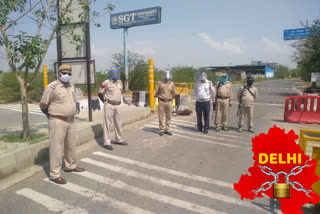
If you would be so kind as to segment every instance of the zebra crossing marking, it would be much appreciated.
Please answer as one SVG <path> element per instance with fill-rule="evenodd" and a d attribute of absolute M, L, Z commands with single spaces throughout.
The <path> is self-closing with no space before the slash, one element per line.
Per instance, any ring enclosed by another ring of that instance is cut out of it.
<path fill-rule="evenodd" d="M 179 129 L 171 128 L 170 129 L 170 130 L 184 134 L 187 134 L 199 137 L 211 139 L 215 140 L 219 140 L 233 142 L 238 144 L 251 145 L 250 142 L 244 142 L 241 140 L 237 140 L 226 138 L 219 137 L 210 135 L 205 135 L 202 133 L 193 132 L 187 131 L 183 131 Z M 145 127 L 149 126 L 153 128 L 156 128 L 157 126 L 146 124 Z M 175 126 L 174 126 L 172 127 L 177 127 Z"/>
<path fill-rule="evenodd" d="M 245 140 L 249 139 L 243 136 L 235 136 L 230 134 L 233 134 L 237 134 L 237 135 L 240 133 L 229 131 L 229 136 L 228 134 L 224 134 L 219 132 L 215 132 L 216 135 L 228 137 L 233 138 L 237 138 L 235 139 L 239 140 L 239 138 L 243 139 L 247 139 Z M 174 124 L 177 124 L 188 127 L 193 128 L 197 129 L 196 128 L 196 126 L 187 125 L 175 122 L 171 122 Z M 170 127 L 179 128 L 181 127 L 174 125 L 170 125 Z M 151 122 L 152 124 L 156 125 L 160 124 L 157 122 Z M 223 138 L 223 140 L 228 140 L 233 141 L 235 140 Z M 184 133 L 193 133 L 194 135 L 194 132 L 190 131 Z M 218 138 L 220 137 L 215 137 Z M 201 136 L 203 136 L 202 134 Z M 211 137 L 213 137 L 212 135 Z"/>
<path fill-rule="evenodd" d="M 174 123 L 182 125 L 187 125 L 183 123 L 187 123 L 191 125 L 189 126 L 193 125 L 193 127 L 196 127 L 197 126 L 196 122 L 190 121 L 181 120 L 177 119 L 170 120 L 172 121 L 170 122 Z M 228 131 L 228 132 L 233 134 L 240 135 L 240 138 L 242 134 L 234 131 Z M 219 134 L 223 134 L 221 133 L 216 133 Z M 160 120 L 156 120 L 157 122 Z"/>
<path fill-rule="evenodd" d="M 144 197 L 164 203 L 169 204 L 173 206 L 185 209 L 194 212 L 204 214 L 225 214 L 227 213 L 223 212 L 212 209 L 199 205 L 189 202 L 178 199 L 168 196 L 153 192 L 142 189 L 137 187 L 131 186 L 119 180 L 115 180 L 99 175 L 92 173 L 88 171 L 83 171 L 85 172 L 78 173 L 74 173 L 74 174 L 85 177 L 103 184 L 106 184 L 111 186 L 117 188 L 136 194 L 140 196 Z"/>
<path fill-rule="evenodd" d="M 233 138 L 238 138 L 236 139 L 243 138 L 247 139 L 247 138 L 243 136 L 243 134 L 233 131 L 228 131 L 228 133 L 230 133 L 234 134 L 234 136 L 232 135 L 225 134 L 220 132 L 216 132 L 217 135 L 226 136 Z M 184 126 L 193 127 L 191 128 L 196 128 L 196 123 L 188 121 L 183 123 L 180 123 L 184 120 L 171 120 L 172 125 L 173 124 L 176 124 Z M 153 121 L 155 122 L 151 122 L 153 123 L 157 123 L 160 121 L 158 120 Z M 187 123 L 189 124 L 184 124 Z"/>
<path fill-rule="evenodd" d="M 237 205 L 242 205 L 248 207 L 252 207 L 251 203 L 247 203 L 236 198 L 224 195 L 193 187 L 177 183 L 163 179 L 157 178 L 153 176 L 143 174 L 133 170 L 129 170 L 122 167 L 115 166 L 94 160 L 93 159 L 85 158 L 86 159 L 81 159 L 81 161 L 87 163 L 104 168 L 105 169 L 110 170 L 114 172 L 120 173 L 131 177 L 143 179 L 153 183 L 172 188 L 177 189 L 177 190 L 195 194 L 209 198 L 229 203 Z"/>
<path fill-rule="evenodd" d="M 42 205 L 48 209 L 48 211 L 57 212 L 61 212 L 61 214 L 88 214 L 88 212 L 81 208 L 72 206 L 59 200 L 53 198 L 28 188 L 24 188 L 22 189 L 17 191 L 16 193 L 25 197 L 37 203 Z"/>
<path fill-rule="evenodd" d="M 136 207 L 131 205 L 124 202 L 118 201 L 111 198 L 105 195 L 106 194 L 99 193 L 90 189 L 68 182 L 64 185 L 60 185 L 50 181 L 48 178 L 45 178 L 44 181 L 48 182 L 62 188 L 88 198 L 94 201 L 108 202 L 108 206 L 109 205 L 124 212 L 131 214 L 153 214 L 155 213 Z"/>
<path fill-rule="evenodd" d="M 17 104 L 15 105 L 0 105 L 0 109 L 10 110 L 13 111 L 22 112 L 22 108 L 21 105 Z M 35 107 L 31 107 L 31 109 L 28 105 L 28 112 L 29 114 L 33 114 L 38 115 L 45 116 L 38 107 L 37 110 Z"/>
<path fill-rule="evenodd" d="M 183 172 L 167 168 L 157 166 L 149 164 L 144 162 L 140 162 L 135 160 L 130 159 L 105 153 L 98 151 L 99 152 L 95 152 L 92 154 L 123 162 L 132 165 L 136 165 L 140 167 L 166 173 L 177 176 L 197 181 L 216 185 L 233 189 L 233 185 L 234 184 L 223 181 L 210 178 L 197 175 Z"/>
<path fill-rule="evenodd" d="M 249 150 L 251 149 L 247 148 L 246 148 L 238 146 L 237 145 L 224 143 L 218 142 L 207 140 L 197 138 L 188 136 L 182 135 L 176 133 L 173 136 L 173 137 L 177 137 L 193 140 L 197 142 L 201 142 L 205 143 L 214 144 L 216 145 L 229 147 L 242 149 Z M 157 126 L 149 125 L 148 124 L 142 129 L 145 130 L 153 130 L 150 128 L 158 128 Z M 193 134 L 192 132 L 191 134 Z"/>

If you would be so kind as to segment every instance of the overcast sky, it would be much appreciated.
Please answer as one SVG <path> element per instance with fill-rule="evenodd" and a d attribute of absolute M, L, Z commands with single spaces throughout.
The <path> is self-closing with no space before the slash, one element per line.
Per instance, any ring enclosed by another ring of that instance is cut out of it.
<path fill-rule="evenodd" d="M 157 67 L 164 68 L 168 65 L 173 66 L 190 66 L 199 67 L 249 64 L 252 60 L 273 61 L 295 68 L 296 64 L 291 60 L 294 49 L 290 47 L 292 41 L 283 41 L 283 30 L 287 29 L 302 28 L 300 21 L 305 22 L 320 18 L 320 0 L 193 0 L 126 0 L 118 1 L 98 0 L 95 7 L 101 7 L 108 2 L 117 6 L 113 13 L 123 12 L 157 6 L 162 7 L 162 20 L 160 24 L 149 25 L 129 28 L 128 33 L 129 50 L 143 55 L 147 58 L 153 58 Z M 109 69 L 112 54 L 123 51 L 123 29 L 110 29 L 110 16 L 106 15 L 99 20 L 102 24 L 102 28 L 91 28 L 92 58 L 96 60 L 96 66 L 98 71 Z M 53 41 L 45 61 L 50 68 L 56 59 L 56 42 Z"/>

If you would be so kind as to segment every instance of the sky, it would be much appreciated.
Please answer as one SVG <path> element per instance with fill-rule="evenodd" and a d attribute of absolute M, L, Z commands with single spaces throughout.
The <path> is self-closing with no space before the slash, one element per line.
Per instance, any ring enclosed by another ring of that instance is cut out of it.
<path fill-rule="evenodd" d="M 97 0 L 93 8 L 101 8 L 108 3 L 114 4 L 116 8 L 112 13 L 117 13 L 146 8 L 160 6 L 162 11 L 160 24 L 147 25 L 129 28 L 128 33 L 128 51 L 139 53 L 147 58 L 153 58 L 155 66 L 159 68 L 182 66 L 204 67 L 209 66 L 225 66 L 249 64 L 253 61 L 270 61 L 280 63 L 294 69 L 297 64 L 291 59 L 295 49 L 291 48 L 292 41 L 283 41 L 283 31 L 287 29 L 302 28 L 301 22 L 311 21 L 320 18 L 320 0 L 314 0 L 186 0 L 124 0 L 120 1 L 104 0 Z M 102 25 L 101 29 L 91 26 L 91 47 L 92 57 L 95 61 L 97 71 L 108 70 L 111 66 L 111 54 L 123 52 L 123 29 L 110 29 L 110 14 L 97 19 Z M 50 67 L 53 67 L 53 63 L 57 58 L 55 41 L 53 41 L 44 62 Z"/>

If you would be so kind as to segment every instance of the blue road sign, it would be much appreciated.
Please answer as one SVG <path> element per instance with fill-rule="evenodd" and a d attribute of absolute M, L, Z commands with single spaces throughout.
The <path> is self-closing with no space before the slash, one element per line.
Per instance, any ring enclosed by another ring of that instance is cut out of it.
<path fill-rule="evenodd" d="M 125 12 L 115 14 L 111 14 L 110 19 L 110 29 L 127 28 L 137 26 L 153 24 L 156 24 L 161 22 L 161 7 L 154 7 L 152 8 L 148 8 L 144 9 Z"/>
<path fill-rule="evenodd" d="M 307 28 L 301 28 L 297 29 L 290 29 L 284 30 L 284 40 L 294 40 L 302 38 L 310 37 L 311 33 L 310 32 Z"/>

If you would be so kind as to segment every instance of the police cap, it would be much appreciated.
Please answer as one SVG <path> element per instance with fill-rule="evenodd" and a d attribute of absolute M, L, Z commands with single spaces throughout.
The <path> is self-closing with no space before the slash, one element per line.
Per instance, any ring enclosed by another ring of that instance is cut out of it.
<path fill-rule="evenodd" d="M 67 70 L 71 72 L 72 70 L 71 66 L 66 64 L 62 64 L 59 68 L 59 71 Z"/>

